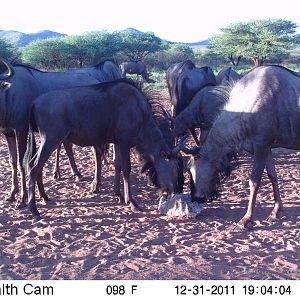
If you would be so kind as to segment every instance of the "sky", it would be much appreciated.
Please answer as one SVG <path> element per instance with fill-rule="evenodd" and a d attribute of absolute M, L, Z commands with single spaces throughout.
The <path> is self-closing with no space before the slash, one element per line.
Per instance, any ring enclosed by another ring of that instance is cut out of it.
<path fill-rule="evenodd" d="M 32 33 L 44 30 L 49 30 L 74 35 L 97 30 L 118 31 L 129 27 L 144 31 L 154 32 L 160 38 L 175 42 L 196 42 L 204 40 L 213 34 L 220 33 L 219 29 L 224 27 L 233 22 L 257 19 L 281 18 L 295 22 L 299 27 L 296 32 L 300 32 L 300 25 L 299 0 L 213 0 L 95 0 L 0 0 L 1 9 L 0 24 L 0 30 L 14 30 L 26 33 Z"/>

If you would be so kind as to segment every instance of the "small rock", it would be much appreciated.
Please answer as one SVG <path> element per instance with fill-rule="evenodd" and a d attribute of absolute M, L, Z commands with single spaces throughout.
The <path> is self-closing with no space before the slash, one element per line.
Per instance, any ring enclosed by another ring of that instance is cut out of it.
<path fill-rule="evenodd" d="M 194 202 L 193 203 L 190 194 L 186 194 L 180 193 L 182 194 L 177 194 L 170 198 L 167 198 L 161 197 L 159 202 L 158 209 L 159 213 L 164 214 L 169 216 L 180 217 L 190 217 L 194 218 L 195 217 L 203 210 L 203 206 L 200 203 Z"/>

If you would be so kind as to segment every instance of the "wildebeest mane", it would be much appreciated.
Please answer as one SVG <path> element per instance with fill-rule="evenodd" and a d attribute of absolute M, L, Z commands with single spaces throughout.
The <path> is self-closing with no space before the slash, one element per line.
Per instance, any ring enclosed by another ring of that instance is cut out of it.
<path fill-rule="evenodd" d="M 172 148 L 174 144 L 174 139 L 171 130 L 170 131 L 172 124 L 171 115 L 163 106 L 160 101 L 161 96 L 159 92 L 148 86 L 148 87 L 142 89 L 142 91 L 148 101 L 150 105 L 153 117 L 156 124 L 162 132 L 163 135 L 169 147 L 172 149 Z"/>
<path fill-rule="evenodd" d="M 164 108 L 163 107 L 158 101 L 159 101 L 160 96 L 158 92 L 149 87 L 142 89 L 136 86 L 132 80 L 131 79 L 132 84 L 143 94 L 148 103 L 151 114 L 150 118 L 152 118 L 154 122 L 153 126 L 159 131 L 159 135 L 161 136 L 161 139 L 165 140 L 164 135 L 167 134 L 168 128 L 168 124 L 166 119 L 163 115 Z M 165 132 L 162 132 L 162 127 L 166 130 L 163 130 Z M 143 147 L 143 144 L 139 146 Z M 141 147 L 136 147 L 139 148 Z"/>
<path fill-rule="evenodd" d="M 237 83 L 233 81 L 231 81 L 228 85 L 224 85 L 214 86 L 215 87 L 208 92 L 216 96 L 216 98 L 220 104 L 223 104 L 223 106 L 227 103 L 229 99 L 230 93 L 235 85 Z"/>

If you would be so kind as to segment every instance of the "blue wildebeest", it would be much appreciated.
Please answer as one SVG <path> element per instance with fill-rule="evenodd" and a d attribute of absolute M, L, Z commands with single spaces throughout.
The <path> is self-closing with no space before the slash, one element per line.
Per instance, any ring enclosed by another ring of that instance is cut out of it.
<path fill-rule="evenodd" d="M 216 84 L 219 85 L 225 85 L 233 83 L 238 81 L 242 76 L 235 71 L 232 67 L 228 67 L 220 70 L 220 71 L 216 76 Z"/>
<path fill-rule="evenodd" d="M 189 70 L 196 68 L 195 64 L 190 60 L 185 60 L 185 61 L 178 63 L 173 64 L 167 69 L 166 74 L 166 80 L 168 89 L 172 104 L 178 102 L 176 90 L 178 88 L 176 84 L 175 85 L 176 81 L 181 74 Z"/>
<path fill-rule="evenodd" d="M 4 64 L 4 69 L 0 75 L 0 125 L 1 131 L 5 136 L 7 141 L 12 171 L 12 187 L 9 200 L 15 200 L 15 196 L 18 191 L 18 185 L 17 166 L 19 161 L 21 177 L 21 199 L 17 204 L 18 207 L 25 203 L 26 197 L 26 191 L 25 170 L 23 164 L 23 159 L 26 148 L 29 122 L 29 112 L 31 104 L 36 97 L 48 91 L 53 90 L 76 86 L 95 84 L 100 81 L 92 76 L 98 70 L 100 65 L 95 68 L 87 68 L 85 72 L 44 72 L 28 66 L 22 65 L 12 65 L 0 58 L 0 63 Z M 111 65 L 112 68 L 118 69 L 119 67 Z M 101 64 L 106 64 L 106 61 Z M 112 81 L 112 78 L 107 79 Z"/>
<path fill-rule="evenodd" d="M 138 206 L 132 198 L 129 179 L 130 169 L 130 148 L 135 146 L 142 155 L 154 164 L 161 190 L 169 194 L 173 193 L 177 179 L 177 160 L 170 157 L 171 152 L 154 120 L 149 102 L 142 92 L 126 80 L 119 80 L 114 82 L 102 83 L 95 85 L 48 92 L 40 96 L 34 101 L 31 111 L 32 125 L 38 128 L 41 139 L 41 144 L 36 154 L 30 162 L 29 183 L 28 187 L 29 193 L 29 208 L 35 219 L 39 219 L 39 213 L 36 207 L 35 198 L 35 182 L 37 182 L 42 197 L 47 199 L 42 182 L 42 170 L 45 163 L 51 154 L 63 140 L 82 146 L 96 146 L 100 149 L 104 145 L 108 143 L 116 144 L 124 181 L 124 194 L 125 202 L 130 204 L 132 211 L 138 210 Z M 51 105 L 51 110 L 47 109 Z M 54 118 L 56 122 L 51 122 Z"/>
<path fill-rule="evenodd" d="M 96 79 L 100 82 L 104 82 L 116 80 L 122 78 L 122 74 L 120 68 L 116 64 L 116 63 L 110 60 L 105 60 L 92 67 L 88 67 L 77 69 L 72 69 L 65 72 L 76 74 L 82 74 L 85 76 L 90 76 Z M 101 177 L 101 158 L 99 153 L 103 153 L 105 147 L 101 149 L 92 148 L 94 158 L 95 166 L 94 178 L 91 187 L 93 193 L 100 193 Z M 63 142 L 63 144 L 67 154 L 74 178 L 80 180 L 82 177 L 81 173 L 78 170 L 75 161 L 72 149 L 72 144 L 68 144 L 67 142 Z M 53 178 L 60 178 L 59 158 L 61 146 L 61 144 L 56 151 L 56 158 L 53 173 Z"/>
<path fill-rule="evenodd" d="M 210 67 L 204 67 L 198 68 L 190 61 L 188 60 L 171 66 L 167 71 L 167 80 L 169 91 L 171 97 L 172 111 L 172 115 L 174 118 L 182 111 L 186 108 L 191 101 L 193 97 L 198 91 L 206 86 L 214 85 L 216 84 L 216 80 L 212 70 Z M 189 128 L 197 144 L 199 144 L 195 132 L 194 128 Z"/>
<path fill-rule="evenodd" d="M 237 229 L 244 228 L 251 223 L 258 190 L 265 167 L 273 188 L 274 207 L 268 219 L 275 220 L 279 218 L 279 213 L 282 208 L 282 201 L 280 195 L 277 176 L 272 155 L 271 149 L 279 147 L 300 150 L 300 76 L 285 68 L 277 66 L 263 66 L 250 71 L 234 85 L 228 96 L 228 101 L 224 108 L 215 121 L 202 147 L 190 161 L 190 169 L 195 185 L 195 196 L 204 199 L 211 194 L 212 184 L 212 179 L 215 173 L 219 169 L 222 156 L 232 150 L 241 149 L 253 154 L 254 160 L 253 166 L 250 176 L 250 194 L 247 212 L 237 224 Z"/>
<path fill-rule="evenodd" d="M 134 74 L 141 75 L 144 80 L 148 83 L 155 83 L 155 81 L 154 80 L 150 78 L 150 74 L 147 71 L 147 69 L 145 63 L 140 60 L 135 60 L 137 61 L 129 61 L 123 62 L 120 64 L 120 68 L 123 76 L 125 79 L 127 73 L 128 74 Z"/>
<path fill-rule="evenodd" d="M 65 72 L 72 73 L 88 75 L 96 79 L 100 82 L 103 82 L 116 80 L 122 78 L 122 74 L 120 69 L 113 60 L 105 60 L 92 67 L 86 67 L 78 69 L 72 69 Z"/>
<path fill-rule="evenodd" d="M 168 87 L 171 98 L 171 102 L 173 109 L 173 117 L 176 117 L 190 102 L 195 94 L 202 88 L 208 85 L 216 85 L 216 79 L 211 68 L 206 66 L 204 67 L 198 68 L 189 60 L 183 62 L 173 65 L 167 70 L 167 75 L 166 75 Z"/>
<path fill-rule="evenodd" d="M 224 69 L 219 72 L 216 78 L 218 84 L 215 86 L 207 86 L 198 91 L 194 96 L 188 106 L 177 115 L 173 122 L 174 128 L 172 133 L 176 136 L 184 134 L 189 128 L 200 128 L 200 144 L 202 144 L 206 137 L 214 121 L 219 114 L 225 104 L 226 96 L 230 88 L 228 86 L 232 86 L 242 77 L 230 67 Z"/>
<path fill-rule="evenodd" d="M 159 101 L 160 94 L 158 94 L 152 89 L 147 88 L 147 89 L 142 90 L 148 100 L 152 111 L 153 119 L 155 123 L 159 129 L 169 149 L 173 149 L 175 145 L 175 140 L 171 130 L 172 125 L 172 121 L 173 121 L 168 112 L 167 112 Z M 140 173 L 145 173 L 148 179 L 148 183 L 151 184 L 160 190 L 160 184 L 157 172 L 155 165 L 151 159 L 147 156 L 141 155 L 141 161 L 143 165 Z M 115 145 L 115 155 L 114 166 L 115 170 L 114 185 L 114 194 L 116 198 L 120 203 L 124 203 L 124 196 L 122 195 L 120 186 L 121 180 L 121 166 L 120 153 L 117 145 Z M 183 146 L 181 142 L 172 152 L 171 158 L 177 158 L 178 162 L 177 169 L 178 178 L 176 184 L 174 188 L 174 193 L 182 193 L 183 191 L 184 178 L 183 173 L 183 163 L 182 158 L 180 154 L 180 150 Z M 101 168 L 101 163 L 99 159 L 99 168 Z M 102 156 L 98 155 L 98 159 Z M 101 169 L 100 170 L 99 174 L 101 174 Z"/>

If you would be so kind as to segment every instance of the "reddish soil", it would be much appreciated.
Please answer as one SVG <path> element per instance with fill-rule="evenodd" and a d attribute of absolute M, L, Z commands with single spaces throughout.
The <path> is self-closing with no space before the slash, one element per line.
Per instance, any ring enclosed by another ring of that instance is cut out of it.
<path fill-rule="evenodd" d="M 51 205 L 40 202 L 36 203 L 43 218 L 40 222 L 33 224 L 30 213 L 26 210 L 15 210 L 14 203 L 6 202 L 10 189 L 10 171 L 6 144 L 1 136 L 0 141 L 0 186 L 1 190 L 0 225 L 0 279 L 242 279 L 300 279 L 299 266 L 300 262 L 300 178 L 299 153 L 294 151 L 278 150 L 274 153 L 284 207 L 280 221 L 275 223 L 265 221 L 272 208 L 272 188 L 266 176 L 263 178 L 254 215 L 255 225 L 253 229 L 240 232 L 233 232 L 234 225 L 245 213 L 249 191 L 248 182 L 248 175 L 251 168 L 251 157 L 245 155 L 239 158 L 240 165 L 225 182 L 220 200 L 207 204 L 201 214 L 195 219 L 180 218 L 170 219 L 157 213 L 157 196 L 154 188 L 147 186 L 145 178 L 139 174 L 137 160 L 133 157 L 132 186 L 134 198 L 144 209 L 144 213 L 132 213 L 128 207 L 118 204 L 113 196 L 113 168 L 111 156 L 103 169 L 103 188 L 100 196 L 92 194 L 89 184 L 92 180 L 93 172 L 92 151 L 88 148 L 75 147 L 76 162 L 84 177 L 84 181 L 74 183 L 66 157 L 63 153 L 61 161 L 62 179 L 58 181 L 52 179 L 53 156 L 44 170 L 44 180 L 47 192 L 52 201 Z"/>

